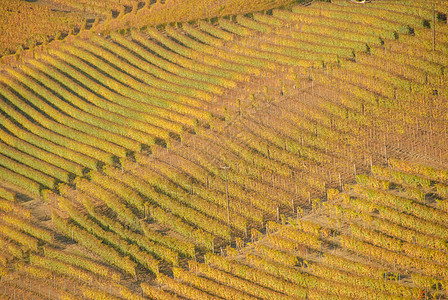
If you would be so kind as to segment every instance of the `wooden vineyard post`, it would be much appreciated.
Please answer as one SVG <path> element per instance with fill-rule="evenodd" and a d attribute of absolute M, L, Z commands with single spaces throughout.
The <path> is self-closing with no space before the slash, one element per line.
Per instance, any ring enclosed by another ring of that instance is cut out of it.
<path fill-rule="evenodd" d="M 312 96 L 314 96 L 314 86 L 313 73 L 313 69 L 311 66 L 311 73 L 310 77 L 311 83 L 311 88 Z"/>
<path fill-rule="evenodd" d="M 338 174 L 339 184 L 342 191 L 342 186 L 341 173 Z"/>
<path fill-rule="evenodd" d="M 280 220 L 280 217 L 279 208 L 277 205 L 277 222 L 281 221 Z"/>
<path fill-rule="evenodd" d="M 220 168 L 224 169 L 225 173 L 226 189 L 226 194 L 227 212 L 227 217 L 228 225 L 230 228 L 230 206 L 229 202 L 228 187 L 227 169 L 231 168 L 228 166 L 220 166 Z"/>

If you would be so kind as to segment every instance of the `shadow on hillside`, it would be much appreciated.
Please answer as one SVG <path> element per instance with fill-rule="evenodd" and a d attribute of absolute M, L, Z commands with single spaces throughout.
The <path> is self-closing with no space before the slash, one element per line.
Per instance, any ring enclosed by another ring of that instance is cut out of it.
<path fill-rule="evenodd" d="M 16 199 L 21 202 L 29 202 L 29 201 L 33 200 L 33 198 L 27 195 L 20 193 L 16 193 Z"/>

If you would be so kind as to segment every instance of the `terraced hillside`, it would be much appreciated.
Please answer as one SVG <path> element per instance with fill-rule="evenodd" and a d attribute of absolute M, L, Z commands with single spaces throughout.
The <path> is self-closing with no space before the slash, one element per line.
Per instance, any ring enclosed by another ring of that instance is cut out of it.
<path fill-rule="evenodd" d="M 225 0 L 206 2 L 199 0 L 181 1 L 173 0 L 55 0 L 0 0 L 0 53 L 0 67 L 4 64 L 10 65 L 23 57 L 32 56 L 37 45 L 45 45 L 50 41 L 63 39 L 68 35 L 78 35 L 102 32 L 108 32 L 131 27 L 138 28 L 145 26 L 153 26 L 163 23 L 180 22 L 236 14 L 241 14 L 270 9 L 291 4 L 295 0 L 259 0 L 255 1 L 235 0 Z M 84 33 L 87 29 L 90 33 Z"/>
<path fill-rule="evenodd" d="M 60 36 L 61 32 L 66 34 L 71 30 L 77 27 L 79 28 L 89 14 L 84 14 L 80 12 L 68 11 L 62 11 L 61 7 L 55 4 L 45 5 L 40 2 L 34 3 L 28 3 L 32 1 L 12 0 L 0 0 L 0 64 L 3 63 L 1 57 L 8 54 L 15 53 L 20 54 L 24 48 L 31 47 L 46 42 L 49 36 L 54 36 L 58 31 Z M 33 24 L 33 26 L 28 25 Z"/>
<path fill-rule="evenodd" d="M 7 298 L 94 299 L 213 299 L 218 298 L 241 299 L 357 299 L 446 298 L 447 227 L 446 222 L 448 192 L 447 94 L 448 27 L 446 22 L 447 4 L 436 0 L 434 13 L 430 1 L 374 1 L 362 4 L 344 0 L 334 0 L 218 18 L 107 31 L 89 30 L 38 47 L 0 72 L 0 242 L 4 250 L 0 255 L 0 294 Z"/>

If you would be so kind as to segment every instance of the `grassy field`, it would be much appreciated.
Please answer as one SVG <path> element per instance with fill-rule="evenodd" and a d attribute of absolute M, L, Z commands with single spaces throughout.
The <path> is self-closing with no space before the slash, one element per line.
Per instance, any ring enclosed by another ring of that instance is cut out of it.
<path fill-rule="evenodd" d="M 440 1 L 412 1 L 373 0 L 368 3 L 334 0 L 330 2 L 294 3 L 290 1 L 218 1 L 204 8 L 202 2 L 89 1 L 61 1 L 73 14 L 98 16 L 67 35 L 52 36 L 52 27 L 46 41 L 3 57 L 0 72 L 0 241 L 0 294 L 7 299 L 321 299 L 447 299 L 448 274 L 448 139 L 448 93 L 447 84 L 448 46 L 447 3 Z"/>

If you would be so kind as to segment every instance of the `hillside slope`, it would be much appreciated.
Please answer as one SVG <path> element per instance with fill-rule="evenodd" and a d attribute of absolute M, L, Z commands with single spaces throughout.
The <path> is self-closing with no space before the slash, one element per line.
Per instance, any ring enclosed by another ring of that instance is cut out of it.
<path fill-rule="evenodd" d="M 292 0 L 259 0 L 255 1 L 235 0 L 225 0 L 206 2 L 201 0 L 189 1 L 168 0 L 164 1 L 157 0 L 29 0 L 0 0 L 0 67 L 4 64 L 9 64 L 33 54 L 35 46 L 45 45 L 50 41 L 63 39 L 68 35 L 79 35 L 86 31 L 107 34 L 111 31 L 127 28 L 140 28 L 146 26 L 153 26 L 165 23 L 179 22 L 247 13 L 254 11 L 260 11 L 289 5 L 295 2 L 305 2 L 305 0 L 296 1 Z"/>
<path fill-rule="evenodd" d="M 446 73 L 448 44 L 447 5 L 437 1 L 435 16 L 428 1 L 376 1 L 364 4 L 335 0 L 220 18 L 100 32 L 91 29 L 41 47 L 0 71 L 0 243 L 5 251 L 0 254 L 0 292 L 9 297 L 116 299 L 230 298 L 392 299 L 446 296 L 446 255 L 447 147 L 448 94 Z"/>

